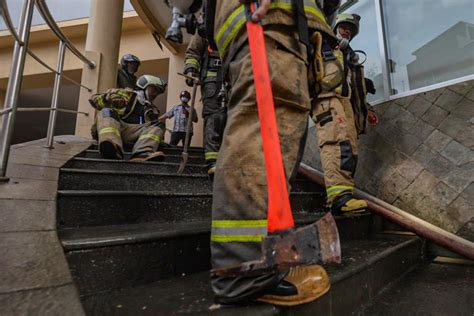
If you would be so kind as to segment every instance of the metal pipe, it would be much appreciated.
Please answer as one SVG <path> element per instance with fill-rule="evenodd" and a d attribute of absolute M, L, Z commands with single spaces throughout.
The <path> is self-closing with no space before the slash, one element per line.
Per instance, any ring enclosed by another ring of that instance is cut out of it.
<path fill-rule="evenodd" d="M 21 85 L 30 31 L 35 0 L 25 0 L 22 10 L 19 26 L 19 35 L 22 45 L 18 42 L 15 42 L 14 46 L 11 69 L 5 97 L 5 109 L 12 109 L 7 115 L 2 116 L 2 130 L 0 134 L 0 180 L 9 180 L 5 177 L 10 149 L 10 145 L 14 126 L 17 103 Z"/>
<path fill-rule="evenodd" d="M 474 243 L 442 229 L 415 216 L 366 193 L 358 189 L 354 189 L 354 196 L 358 198 L 365 199 L 368 203 L 369 209 L 375 213 L 413 232 L 418 235 L 444 247 L 469 259 L 474 261 Z M 321 172 L 305 164 L 300 164 L 297 172 L 324 187 L 324 178 Z"/>
<path fill-rule="evenodd" d="M 51 105 L 51 110 L 50 115 L 47 132 L 47 138 L 46 147 L 51 149 L 55 147 L 53 147 L 54 136 L 58 111 L 56 111 L 58 107 L 59 95 L 59 91 L 61 83 L 61 75 L 63 70 L 64 64 L 66 44 L 60 40 L 58 52 L 57 68 L 53 90 Z"/>
<path fill-rule="evenodd" d="M 77 114 L 82 114 L 86 116 L 89 116 L 89 113 L 85 112 L 71 110 L 56 108 L 58 109 L 44 108 L 17 108 L 17 112 L 47 112 L 54 111 L 66 113 Z M 1 111 L 0 114 L 1 116 Z"/>
<path fill-rule="evenodd" d="M 36 0 L 36 5 L 40 13 L 44 20 L 53 32 L 61 41 L 65 43 L 66 46 L 69 50 L 86 64 L 88 65 L 90 69 L 94 69 L 96 67 L 95 62 L 91 61 L 80 52 L 70 41 L 59 28 L 50 12 L 46 3 L 44 0 Z"/>
<path fill-rule="evenodd" d="M 20 38 L 13 24 L 9 13 L 8 6 L 6 0 L 0 0 L 0 15 L 3 16 L 4 21 L 7 27 L 7 28 L 18 43 L 22 46 L 23 46 L 23 42 Z"/>
<path fill-rule="evenodd" d="M 27 51 L 30 56 L 43 66 L 49 70 L 56 74 L 58 74 L 58 72 L 51 67 L 42 60 L 30 49 L 27 50 Z M 86 86 L 83 85 L 74 80 L 67 76 L 63 74 L 61 74 L 61 77 L 74 84 L 77 86 L 79 86 L 91 92 L 92 90 Z"/>

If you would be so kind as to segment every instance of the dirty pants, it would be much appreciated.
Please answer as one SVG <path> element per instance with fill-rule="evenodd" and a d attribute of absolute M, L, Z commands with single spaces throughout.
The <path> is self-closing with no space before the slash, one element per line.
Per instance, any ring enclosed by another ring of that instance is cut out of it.
<path fill-rule="evenodd" d="M 226 109 L 221 107 L 221 105 L 218 101 L 218 95 L 220 87 L 217 86 L 216 80 L 203 79 L 205 80 L 201 88 L 202 99 L 203 103 L 204 135 L 204 142 L 205 158 L 207 166 L 211 166 L 216 162 L 221 145 L 224 130 L 226 122 Z"/>
<path fill-rule="evenodd" d="M 227 120 L 215 175 L 213 190 L 211 248 L 213 268 L 222 268 L 261 258 L 261 241 L 267 233 L 267 183 L 259 121 L 255 97 L 254 82 L 248 44 L 244 44 L 229 65 L 229 76 L 232 89 L 228 105 Z M 281 148 L 287 178 L 291 176 L 299 162 L 299 149 L 306 133 L 310 104 L 306 60 L 297 56 L 267 36 L 265 38 L 270 69 Z M 249 300 L 260 295 L 262 290 L 277 284 L 285 276 L 281 274 L 263 274 L 256 277 L 213 277 L 211 281 L 217 302 L 232 304 L 244 300 Z M 293 41 L 294 49 L 305 51 L 294 35 L 288 34 L 288 41 Z"/>
<path fill-rule="evenodd" d="M 161 122 L 140 124 L 131 124 L 123 122 L 113 110 L 108 108 L 104 108 L 97 114 L 97 128 L 99 144 L 105 141 L 108 141 L 113 143 L 119 151 L 122 158 L 123 158 L 123 142 L 134 144 L 132 151 L 132 157 L 145 153 L 151 153 L 156 152 L 164 134 L 164 129 Z"/>
<path fill-rule="evenodd" d="M 354 183 L 353 179 L 357 163 L 358 152 L 357 143 L 357 134 L 352 106 L 349 98 L 331 96 L 333 97 L 319 98 L 313 103 L 313 113 L 312 118 L 316 125 L 318 143 L 325 180 L 327 199 L 329 205 L 340 195 L 353 192 Z"/>

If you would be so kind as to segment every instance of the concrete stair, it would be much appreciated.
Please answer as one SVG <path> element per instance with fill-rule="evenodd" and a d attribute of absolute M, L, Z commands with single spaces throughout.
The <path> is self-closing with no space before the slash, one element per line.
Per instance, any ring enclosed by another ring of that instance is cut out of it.
<path fill-rule="evenodd" d="M 176 175 L 180 159 L 158 163 L 135 163 L 127 161 L 107 161 L 100 158 L 98 152 L 90 149 L 71 160 L 61 169 L 57 202 L 57 219 L 59 235 L 74 279 L 79 289 L 85 310 L 89 315 L 131 315 L 135 314 L 166 315 L 182 314 L 275 315 L 346 315 L 358 310 L 370 302 L 378 293 L 405 273 L 419 267 L 424 261 L 422 241 L 415 237 L 381 234 L 379 222 L 369 213 L 352 217 L 336 218 L 342 241 L 343 264 L 326 267 L 332 280 L 332 291 L 316 302 L 289 309 L 283 309 L 261 304 L 220 309 L 211 312 L 212 296 L 209 286 L 210 251 L 209 246 L 212 194 L 211 185 L 205 174 L 202 149 L 193 148 L 194 161 L 180 177 Z M 325 196 L 323 188 L 299 178 L 292 182 L 291 202 L 297 225 L 304 225 L 315 221 L 325 214 Z M 164 148 L 165 154 L 180 157 L 179 148 Z"/>

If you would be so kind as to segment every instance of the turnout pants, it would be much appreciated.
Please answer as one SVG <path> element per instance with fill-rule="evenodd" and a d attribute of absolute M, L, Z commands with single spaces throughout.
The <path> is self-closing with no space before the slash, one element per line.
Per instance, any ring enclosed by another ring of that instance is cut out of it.
<path fill-rule="evenodd" d="M 132 152 L 132 157 L 143 154 L 156 152 L 162 139 L 164 134 L 164 130 L 161 122 L 140 124 L 131 124 L 123 122 L 112 109 L 106 108 L 98 112 L 97 121 L 97 127 L 99 142 L 99 144 L 105 141 L 108 141 L 114 144 L 123 158 L 123 142 L 134 144 Z"/>
<path fill-rule="evenodd" d="M 204 135 L 204 144 L 206 164 L 210 166 L 214 165 L 217 160 L 222 141 L 223 134 L 226 122 L 226 109 L 221 107 L 220 103 L 218 101 L 218 94 L 220 87 L 217 87 L 217 84 L 215 80 L 209 81 L 204 80 L 204 83 L 201 88 L 201 92 L 203 100 Z"/>
<path fill-rule="evenodd" d="M 211 249 L 212 268 L 223 268 L 261 258 L 261 240 L 267 235 L 267 184 L 260 130 L 248 42 L 238 50 L 229 64 L 229 76 L 232 89 L 228 106 L 228 115 L 219 159 L 217 165 L 213 190 Z M 313 117 L 317 123 L 318 138 L 328 192 L 336 191 L 343 187 L 352 190 L 353 183 L 350 170 L 350 158 L 356 152 L 355 143 L 350 140 L 348 121 L 352 122 L 350 108 L 344 108 L 342 99 L 333 95 L 329 97 L 321 96 L 311 104 L 309 95 L 308 78 L 308 60 L 305 47 L 299 42 L 297 33 L 292 28 L 288 29 L 281 25 L 274 26 L 268 25 L 265 29 L 265 38 L 282 154 L 287 178 L 292 175 L 300 161 L 300 149 L 304 143 L 307 126 L 308 112 L 312 107 Z M 260 296 L 265 290 L 281 281 L 285 274 L 263 274 L 255 277 L 212 277 L 211 284 L 218 302 L 230 304 Z"/>

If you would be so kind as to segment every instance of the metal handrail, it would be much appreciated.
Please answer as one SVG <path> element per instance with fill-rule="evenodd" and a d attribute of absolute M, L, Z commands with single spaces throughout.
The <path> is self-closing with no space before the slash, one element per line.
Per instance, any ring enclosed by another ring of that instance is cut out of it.
<path fill-rule="evenodd" d="M 22 40 L 20 38 L 12 22 L 11 18 L 9 14 L 8 6 L 6 0 L 0 0 L 0 14 L 3 18 L 7 27 L 12 35 L 19 44 L 22 45 L 24 44 Z"/>
<path fill-rule="evenodd" d="M 0 15 L 3 19 L 8 29 L 15 40 L 12 61 L 11 71 L 5 98 L 5 109 L 0 110 L 0 115 L 2 130 L 0 134 L 0 180 L 9 180 L 5 176 L 7 167 L 11 140 L 13 132 L 15 117 L 17 111 L 50 111 L 50 116 L 48 125 L 47 140 L 47 148 L 53 148 L 54 133 L 55 129 L 57 114 L 59 112 L 88 115 L 89 113 L 58 108 L 59 92 L 61 80 L 63 78 L 79 86 L 91 91 L 91 89 L 64 75 L 63 70 L 66 49 L 68 49 L 85 64 L 92 69 L 96 67 L 95 62 L 89 59 L 78 50 L 64 34 L 60 29 L 54 19 L 49 10 L 45 0 L 25 0 L 23 6 L 19 24 L 18 31 L 15 29 L 10 16 L 6 0 L 0 0 Z M 55 74 L 55 79 L 51 104 L 50 108 L 17 108 L 17 104 L 19 95 L 25 62 L 25 58 L 27 54 L 49 70 Z M 59 40 L 59 48 L 57 65 L 57 69 L 52 68 L 28 48 L 29 37 L 31 30 L 32 17 L 35 5 L 46 23 Z"/>
<path fill-rule="evenodd" d="M 28 54 L 39 63 L 46 68 L 52 72 L 58 75 L 61 75 L 62 77 L 63 78 L 77 86 L 81 87 L 89 91 L 90 92 L 93 90 L 86 86 L 85 86 L 71 78 L 63 74 L 60 74 L 54 69 L 43 61 L 33 52 L 28 47 L 27 52 Z"/>
<path fill-rule="evenodd" d="M 69 50 L 86 64 L 92 69 L 94 69 L 96 65 L 95 63 L 83 55 L 70 41 L 59 28 L 49 10 L 47 5 L 44 0 L 36 0 L 35 2 L 38 9 L 41 15 L 46 23 L 55 34 L 66 46 Z"/>
<path fill-rule="evenodd" d="M 15 109 L 19 112 L 38 112 L 55 111 L 65 113 L 77 114 L 81 114 L 89 117 L 89 113 L 87 112 L 78 111 L 65 109 L 57 108 L 42 108 L 38 107 L 34 108 L 28 108 L 20 107 Z M 0 110 L 0 116 L 4 115 L 12 111 L 11 107 L 10 109 L 6 109 Z"/>

